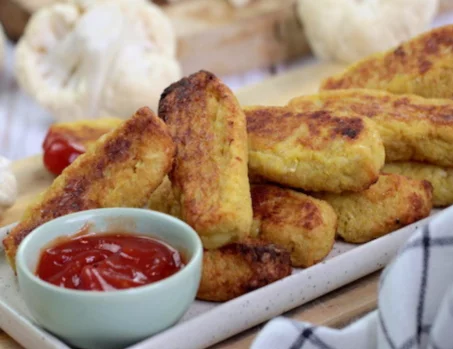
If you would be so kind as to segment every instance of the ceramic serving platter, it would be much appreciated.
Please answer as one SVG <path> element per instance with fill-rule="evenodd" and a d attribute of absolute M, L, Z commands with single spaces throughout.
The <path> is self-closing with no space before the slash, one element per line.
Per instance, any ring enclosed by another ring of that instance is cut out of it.
<path fill-rule="evenodd" d="M 426 224 L 438 211 L 434 210 L 430 217 L 363 245 L 354 245 L 336 241 L 333 249 L 325 261 L 306 269 L 294 269 L 292 274 L 284 279 L 225 303 L 216 303 L 195 301 L 181 320 L 174 326 L 158 334 L 143 340 L 127 349 L 153 349 L 157 348 L 178 349 L 198 349 L 205 348 L 294 308 L 380 269 L 388 263 L 409 236 L 418 228 Z M 68 345 L 41 328 L 34 321 L 21 298 L 15 276 L 7 263 L 3 252 L 0 253 L 0 327 L 13 338 L 27 349 L 69 349 Z M 0 237 L 6 234 L 10 227 L 0 228 Z"/>

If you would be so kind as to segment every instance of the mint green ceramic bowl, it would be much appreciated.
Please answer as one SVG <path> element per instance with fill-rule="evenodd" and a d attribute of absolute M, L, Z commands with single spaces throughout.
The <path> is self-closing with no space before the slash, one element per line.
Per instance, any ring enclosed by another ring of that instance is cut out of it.
<path fill-rule="evenodd" d="M 20 245 L 16 258 L 18 279 L 21 294 L 29 310 L 39 325 L 61 338 L 71 345 L 86 349 L 123 348 L 165 329 L 177 322 L 187 310 L 195 298 L 201 276 L 202 260 L 202 244 L 196 232 L 189 226 L 180 220 L 164 214 L 148 210 L 127 208 L 108 208 L 80 212 L 55 219 L 39 227 L 27 236 Z M 155 237 L 182 251 L 186 258 L 188 264 L 177 273 L 161 281 L 148 285 L 130 289 L 106 292 L 80 291 L 58 287 L 44 281 L 35 276 L 35 272 L 42 248 L 58 237 L 72 235 L 80 230 L 86 223 L 91 224 L 91 230 L 97 232 L 120 231 L 137 233 Z"/>

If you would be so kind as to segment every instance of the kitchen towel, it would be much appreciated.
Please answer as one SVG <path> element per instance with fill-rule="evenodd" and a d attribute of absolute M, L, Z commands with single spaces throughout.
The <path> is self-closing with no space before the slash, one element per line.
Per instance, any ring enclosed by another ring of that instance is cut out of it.
<path fill-rule="evenodd" d="M 378 303 L 378 309 L 345 328 L 338 330 L 283 318 L 277 318 L 269 322 L 260 333 L 252 345 L 251 349 L 400 349 L 453 349 L 453 206 L 441 213 L 428 224 L 414 233 L 390 264 L 386 267 L 380 277 Z"/>

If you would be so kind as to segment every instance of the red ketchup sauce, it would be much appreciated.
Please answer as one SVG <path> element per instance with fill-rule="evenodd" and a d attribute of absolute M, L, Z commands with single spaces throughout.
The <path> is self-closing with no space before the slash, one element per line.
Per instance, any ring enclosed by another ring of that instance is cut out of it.
<path fill-rule="evenodd" d="M 82 290 L 107 291 L 136 287 L 152 283 L 171 276 L 184 266 L 179 252 L 167 244 L 153 238 L 122 233 L 92 234 L 85 234 L 71 237 L 58 239 L 49 247 L 42 252 L 36 272 L 38 277 L 48 282 L 61 287 Z"/>
<path fill-rule="evenodd" d="M 85 152 L 85 148 L 80 143 L 74 142 L 60 133 L 49 131 L 43 143 L 43 148 L 44 152 L 43 161 L 46 168 L 53 174 L 58 175 L 77 158 L 77 157 Z"/>

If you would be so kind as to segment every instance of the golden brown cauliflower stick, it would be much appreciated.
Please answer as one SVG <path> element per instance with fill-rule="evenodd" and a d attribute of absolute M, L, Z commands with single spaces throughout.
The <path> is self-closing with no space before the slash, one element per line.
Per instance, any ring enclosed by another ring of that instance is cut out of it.
<path fill-rule="evenodd" d="M 177 149 L 174 166 L 169 175 L 175 195 L 181 206 L 181 217 L 198 232 L 205 248 L 212 249 L 248 236 L 252 221 L 252 208 L 247 171 L 248 155 L 246 125 L 245 115 L 232 91 L 212 74 L 205 71 L 200 71 L 171 85 L 164 91 L 159 106 L 159 116 L 165 120 L 174 139 Z"/>
<path fill-rule="evenodd" d="M 164 122 L 157 117 L 149 108 L 141 108 L 134 116 L 109 133 L 100 138 L 87 152 L 75 160 L 33 204 L 29 206 L 20 222 L 3 241 L 10 264 L 15 268 L 14 260 L 17 249 L 22 240 L 35 228 L 52 219 L 71 213 L 95 208 L 112 207 L 141 207 L 145 205 L 150 195 L 160 184 L 171 167 L 175 150 L 174 144 Z"/>

